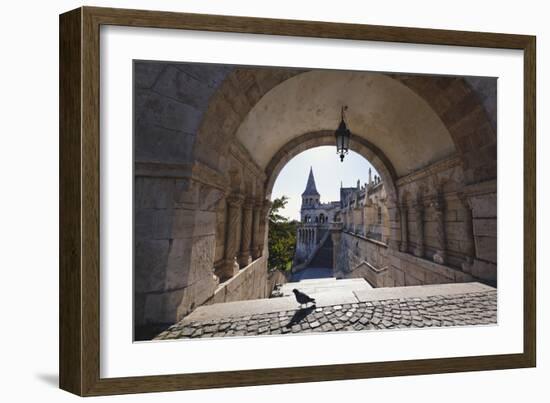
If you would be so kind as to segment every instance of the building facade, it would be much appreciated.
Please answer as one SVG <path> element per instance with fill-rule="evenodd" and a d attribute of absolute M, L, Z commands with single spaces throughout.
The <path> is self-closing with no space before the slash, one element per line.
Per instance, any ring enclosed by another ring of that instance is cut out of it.
<path fill-rule="evenodd" d="M 383 183 L 378 175 L 373 176 L 370 168 L 368 182 L 362 185 L 358 179 L 356 187 L 340 187 L 340 200 L 322 203 L 321 198 L 316 186 L 313 170 L 310 169 L 306 187 L 302 195 L 302 201 L 300 213 L 301 223 L 297 230 L 297 239 L 295 265 L 299 268 L 304 267 L 308 263 L 330 235 L 330 230 L 340 225 L 343 231 L 362 237 L 386 243 L 389 235 L 388 216 L 386 205 L 386 194 Z"/>

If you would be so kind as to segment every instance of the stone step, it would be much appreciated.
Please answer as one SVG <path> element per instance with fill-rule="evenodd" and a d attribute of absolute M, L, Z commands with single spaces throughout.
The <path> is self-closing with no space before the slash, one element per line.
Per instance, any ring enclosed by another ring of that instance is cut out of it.
<path fill-rule="evenodd" d="M 326 292 L 314 293 L 309 296 L 316 298 L 316 306 L 320 307 L 349 304 L 381 300 L 408 298 L 423 298 L 431 296 L 446 296 L 494 291 L 495 288 L 479 283 L 459 283 L 451 284 L 379 288 L 354 291 L 344 288 Z M 285 297 L 231 302 L 200 306 L 183 320 L 183 322 L 214 320 L 232 317 L 240 317 L 258 314 L 293 311 L 300 308 L 293 295 Z"/>
<path fill-rule="evenodd" d="M 299 281 L 321 279 L 334 279 L 334 274 L 332 268 L 309 267 L 296 272 L 292 274 L 292 278 L 291 281 Z"/>
<path fill-rule="evenodd" d="M 308 265 L 308 267 L 328 267 L 326 268 L 332 267 L 333 263 L 333 246 L 332 241 L 330 237 L 328 237 L 312 259 Z"/>
<path fill-rule="evenodd" d="M 367 282 L 362 278 L 335 279 L 337 278 L 333 277 L 329 278 L 306 279 L 294 282 L 289 282 L 283 285 L 284 286 L 291 284 L 300 284 L 309 285 L 318 284 L 322 285 L 333 284 L 342 284 L 363 283 Z"/>
<path fill-rule="evenodd" d="M 305 280 L 297 282 L 292 282 L 284 284 L 280 290 L 283 296 L 292 296 L 293 294 L 292 290 L 295 288 L 309 295 L 332 292 L 337 290 L 351 292 L 363 290 L 368 290 L 372 289 L 372 286 L 362 278 L 358 279 L 343 279 L 339 280 L 335 279 L 330 279 L 329 281 L 325 281 Z"/>

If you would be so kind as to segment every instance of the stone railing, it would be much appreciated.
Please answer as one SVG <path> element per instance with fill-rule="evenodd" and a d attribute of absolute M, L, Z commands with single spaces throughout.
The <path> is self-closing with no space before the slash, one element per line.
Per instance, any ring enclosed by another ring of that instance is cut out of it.
<path fill-rule="evenodd" d="M 386 286 L 387 282 L 385 279 L 387 275 L 388 257 L 388 247 L 385 243 L 363 236 L 346 231 L 341 231 L 339 235 L 337 231 L 334 232 L 333 242 L 337 242 L 337 246 L 335 249 L 335 274 L 337 278 L 352 278 L 361 277 L 365 278 L 375 287 Z"/>
<path fill-rule="evenodd" d="M 236 301 L 267 298 L 271 292 L 269 288 L 269 274 L 267 268 L 267 256 L 261 256 L 245 267 L 241 269 L 231 278 L 218 286 L 213 295 L 205 304 L 209 304 Z"/>

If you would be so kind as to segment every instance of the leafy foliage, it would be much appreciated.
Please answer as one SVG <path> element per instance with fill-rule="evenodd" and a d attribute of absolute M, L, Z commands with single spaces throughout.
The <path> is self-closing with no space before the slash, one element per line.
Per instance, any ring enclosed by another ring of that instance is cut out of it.
<path fill-rule="evenodd" d="M 288 201 L 288 197 L 284 196 L 274 199 L 269 216 L 269 226 L 268 241 L 269 253 L 268 266 L 270 270 L 278 269 L 283 270 L 290 270 L 295 251 L 296 241 L 296 231 L 298 222 L 294 220 L 290 221 L 285 217 L 279 214 L 280 210 L 284 209 Z"/>

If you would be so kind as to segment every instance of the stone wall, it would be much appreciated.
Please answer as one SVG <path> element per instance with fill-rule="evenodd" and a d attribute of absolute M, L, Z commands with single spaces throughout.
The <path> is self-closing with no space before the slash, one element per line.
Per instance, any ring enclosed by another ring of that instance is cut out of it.
<path fill-rule="evenodd" d="M 158 323 L 171 323 L 177 320 L 210 297 L 218 284 L 213 272 L 215 238 L 216 234 L 215 219 L 215 206 L 224 194 L 220 190 L 190 179 L 137 177 L 135 183 L 135 244 L 134 251 L 135 273 L 135 312 L 137 324 Z"/>
<path fill-rule="evenodd" d="M 267 258 L 262 256 L 243 268 L 233 277 L 227 281 L 219 285 L 214 294 L 206 303 L 207 304 L 245 300 L 267 298 L 271 294 L 270 282 L 268 281 Z"/>
<path fill-rule="evenodd" d="M 220 283 L 230 279 L 263 254 L 266 234 L 265 219 L 269 206 L 265 201 L 264 182 L 265 176 L 238 141 L 223 141 L 224 152 L 213 152 L 219 144 L 197 144 L 198 133 L 209 133 L 220 129 L 224 124 L 224 111 L 220 110 L 205 123 L 205 116 L 214 97 L 219 97 L 219 88 L 234 68 L 230 66 L 141 62 L 134 62 L 134 91 L 135 112 L 134 131 L 134 299 L 135 323 L 136 327 L 173 323 L 212 298 Z M 265 274 L 245 283 L 261 289 L 250 291 L 251 295 L 265 295 L 267 273 L 265 258 L 261 260 Z M 255 263 L 254 270 L 245 271 L 241 279 L 248 278 L 248 272 L 260 273 L 259 263 Z M 197 147 L 205 152 L 196 153 Z"/>
<path fill-rule="evenodd" d="M 496 194 L 496 180 L 487 181 L 466 185 L 462 163 L 457 157 L 451 157 L 432 164 L 396 181 L 400 197 L 398 208 L 400 212 L 401 236 L 399 251 L 410 255 L 461 271 L 482 281 L 496 285 L 496 215 L 497 211 Z M 426 283 L 433 282 L 427 278 Z"/>
<path fill-rule="evenodd" d="M 492 284 L 496 284 L 497 272 L 497 224 L 496 207 L 497 203 L 496 198 L 496 181 L 490 181 L 468 186 L 466 190 L 468 194 L 467 204 L 472 220 L 472 228 L 469 230 L 473 231 L 475 256 L 472 261 L 463 265 L 463 269 L 475 277 L 486 281 Z"/>
<path fill-rule="evenodd" d="M 354 229 L 352 216 L 344 217 L 343 232 L 338 236 L 336 266 L 341 277 L 364 277 L 374 286 L 401 286 L 458 282 L 480 281 L 496 286 L 497 273 L 496 232 L 496 181 L 487 181 L 468 186 L 464 182 L 462 166 L 458 158 L 452 157 L 437 162 L 396 181 L 400 201 L 388 209 L 395 214 L 394 220 L 398 225 L 399 235 L 395 244 L 377 242 L 362 235 Z"/>
<path fill-rule="evenodd" d="M 343 232 L 341 238 L 335 275 L 339 278 L 364 278 L 374 287 L 382 287 L 405 286 L 429 284 L 438 284 L 475 281 L 473 276 L 459 269 L 439 264 L 424 258 L 420 258 L 413 255 L 389 249 L 387 245 L 355 234 Z"/>
<path fill-rule="evenodd" d="M 369 181 L 364 187 L 355 189 L 347 188 L 345 196 L 341 189 L 342 207 L 339 214 L 344 230 L 366 237 L 387 243 L 390 233 L 390 222 L 387 204 L 388 196 L 384 185 L 378 178 L 376 182 Z"/>
<path fill-rule="evenodd" d="M 388 263 L 388 256 L 389 250 L 386 244 L 366 237 L 349 232 L 343 231 L 340 236 L 339 244 L 335 251 L 335 276 L 338 278 L 364 278 L 375 287 L 388 286 L 388 281 L 385 280 Z"/>
<path fill-rule="evenodd" d="M 336 110 L 334 96 L 326 97 L 324 91 L 329 87 L 319 77 L 338 84 L 350 73 L 321 72 L 305 73 L 300 70 L 234 67 L 230 66 L 149 62 L 134 62 L 134 226 L 135 322 L 137 326 L 159 323 L 173 323 L 198 306 L 211 299 L 220 282 L 229 281 L 266 252 L 268 197 L 277 170 L 297 152 L 317 145 L 333 143 L 333 123 L 323 114 L 304 119 L 303 109 L 324 104 L 327 111 Z M 496 282 L 496 137 L 485 110 L 477 95 L 462 79 L 440 78 L 441 85 L 431 85 L 431 81 L 423 76 L 398 78 L 371 73 L 353 73 L 358 80 L 369 86 L 369 100 L 386 113 L 391 104 L 394 114 L 377 114 L 388 134 L 378 148 L 358 134 L 351 139 L 355 149 L 371 161 L 383 178 L 387 193 L 387 221 L 388 254 L 398 259 L 388 265 L 394 282 L 399 283 L 404 263 L 425 266 L 410 257 L 463 272 L 487 282 Z M 358 133 L 373 133 L 363 126 L 364 92 L 339 87 L 355 97 L 357 108 L 350 108 L 350 123 Z M 306 99 L 296 98 L 298 105 L 280 100 L 310 84 L 314 86 Z M 430 282 L 427 275 L 415 275 L 412 268 L 408 277 Z M 372 217 L 353 211 L 355 220 L 367 221 Z M 319 123 L 319 116 L 325 116 L 325 123 Z M 373 84 L 379 89 L 373 97 Z"/>
<path fill-rule="evenodd" d="M 285 272 L 281 270 L 277 269 L 268 272 L 268 285 L 269 295 L 271 295 L 277 284 L 285 284 L 290 281 L 289 280 L 291 276 L 289 272 Z"/>
<path fill-rule="evenodd" d="M 420 258 L 413 255 L 396 251 L 391 251 L 389 257 L 388 278 L 386 282 L 387 286 L 408 286 L 430 284 L 439 284 L 469 282 L 474 281 L 473 277 L 459 269 L 439 264 L 424 258 Z"/>

